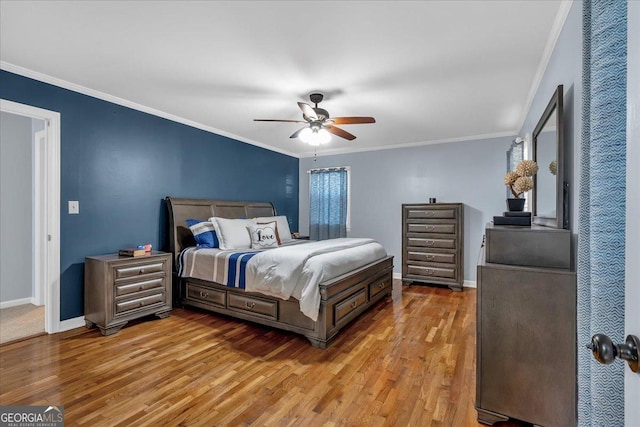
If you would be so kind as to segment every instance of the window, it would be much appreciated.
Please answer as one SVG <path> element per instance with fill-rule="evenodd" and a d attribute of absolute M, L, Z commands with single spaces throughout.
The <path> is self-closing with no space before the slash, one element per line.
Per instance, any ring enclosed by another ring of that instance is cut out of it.
<path fill-rule="evenodd" d="M 350 167 L 337 167 L 335 168 L 313 169 L 309 171 L 310 177 L 309 181 L 310 205 L 310 239 L 315 240 L 321 240 L 341 237 L 345 237 L 350 221 L 349 191 L 350 185 Z"/>

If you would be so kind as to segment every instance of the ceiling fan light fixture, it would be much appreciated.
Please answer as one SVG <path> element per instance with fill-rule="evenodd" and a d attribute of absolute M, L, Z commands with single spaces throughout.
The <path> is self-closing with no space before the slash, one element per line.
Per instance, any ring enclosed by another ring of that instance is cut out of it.
<path fill-rule="evenodd" d="M 326 129 L 317 127 L 307 127 L 300 132 L 299 137 L 302 141 L 310 145 L 316 146 L 330 142 L 331 137 L 330 133 Z"/>

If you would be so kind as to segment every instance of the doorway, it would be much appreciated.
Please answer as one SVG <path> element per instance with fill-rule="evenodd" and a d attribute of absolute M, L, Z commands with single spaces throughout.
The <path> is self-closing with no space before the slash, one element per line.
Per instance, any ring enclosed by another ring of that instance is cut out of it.
<path fill-rule="evenodd" d="M 60 113 L 0 99 L 0 112 L 3 122 L 2 171 L 2 246 L 0 250 L 0 300 L 2 309 L 28 304 L 35 306 L 44 306 L 41 328 L 41 332 L 54 333 L 60 331 L 60 241 L 59 237 L 60 223 Z M 13 153 L 4 140 L 5 125 L 10 122 L 29 124 L 28 150 Z M 24 322 L 19 329 L 25 329 L 24 334 L 30 334 L 26 327 L 27 318 L 33 318 L 33 312 L 29 316 L 12 314 Z M 20 193 L 26 193 L 28 197 L 21 197 L 22 202 L 18 201 Z M 19 164 L 17 156 L 27 157 Z"/>

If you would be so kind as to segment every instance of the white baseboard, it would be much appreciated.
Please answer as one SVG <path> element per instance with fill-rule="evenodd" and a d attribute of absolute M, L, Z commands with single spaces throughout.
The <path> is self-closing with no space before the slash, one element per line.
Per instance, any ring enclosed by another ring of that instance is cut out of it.
<path fill-rule="evenodd" d="M 85 321 L 84 316 L 74 318 L 65 320 L 60 322 L 60 327 L 58 332 L 62 332 L 81 327 L 85 327 Z"/>
<path fill-rule="evenodd" d="M 16 306 L 30 304 L 34 305 L 38 305 L 33 297 L 27 297 L 29 298 L 25 298 L 8 301 L 2 302 L 0 302 L 0 309 L 2 309 Z"/>
<path fill-rule="evenodd" d="M 477 283 L 476 281 L 464 280 L 463 285 L 463 287 L 473 288 L 477 288 Z"/>
<path fill-rule="evenodd" d="M 398 272 L 393 272 L 392 278 L 395 279 L 402 279 L 402 274 Z"/>

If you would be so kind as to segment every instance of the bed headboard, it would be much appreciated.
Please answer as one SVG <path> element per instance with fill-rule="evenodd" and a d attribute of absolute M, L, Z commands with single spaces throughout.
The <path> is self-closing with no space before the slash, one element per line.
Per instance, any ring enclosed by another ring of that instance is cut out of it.
<path fill-rule="evenodd" d="M 169 217 L 169 237 L 170 249 L 174 257 L 174 266 L 177 265 L 177 258 L 183 249 L 196 244 L 192 234 L 186 223 L 186 219 L 199 219 L 206 220 L 212 216 L 227 218 L 251 218 L 277 215 L 271 202 L 253 202 L 231 201 L 166 197 L 165 199 Z"/>

